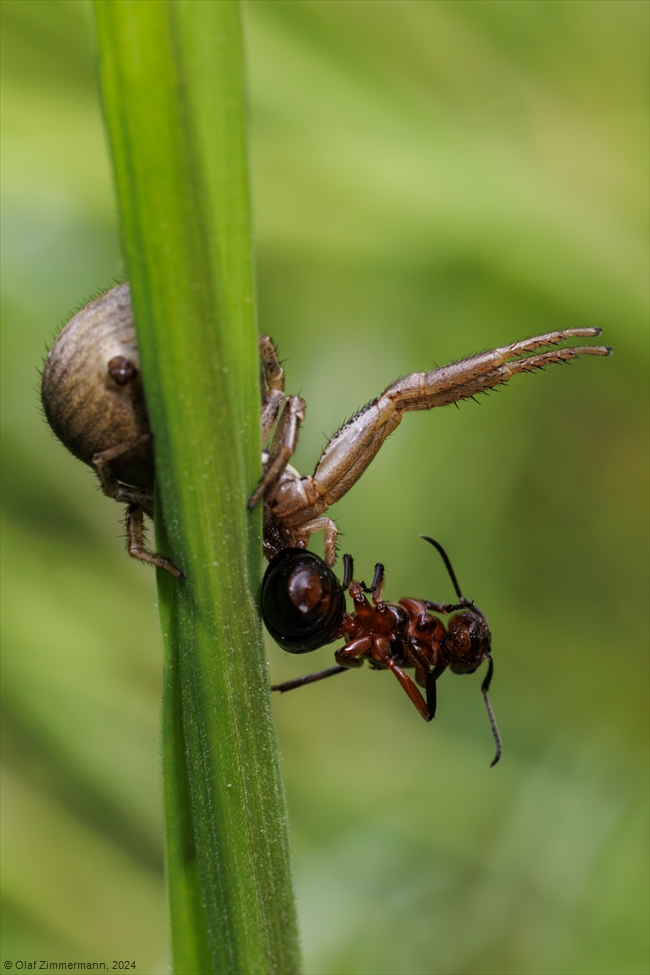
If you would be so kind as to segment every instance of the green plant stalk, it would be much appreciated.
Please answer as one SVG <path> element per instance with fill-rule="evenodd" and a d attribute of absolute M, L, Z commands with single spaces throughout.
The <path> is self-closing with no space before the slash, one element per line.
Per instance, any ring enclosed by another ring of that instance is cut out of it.
<path fill-rule="evenodd" d="M 165 676 L 162 735 L 167 864 L 174 969 L 178 974 L 295 972 L 299 965 L 285 807 L 256 599 L 260 574 L 260 515 L 248 516 L 245 502 L 259 476 L 259 387 L 247 168 L 241 32 L 237 0 L 95 0 L 102 91 L 115 171 L 125 256 L 131 288 L 157 465 L 156 522 L 158 544 L 187 575 L 181 583 L 159 571 L 159 603 L 165 647 Z"/>

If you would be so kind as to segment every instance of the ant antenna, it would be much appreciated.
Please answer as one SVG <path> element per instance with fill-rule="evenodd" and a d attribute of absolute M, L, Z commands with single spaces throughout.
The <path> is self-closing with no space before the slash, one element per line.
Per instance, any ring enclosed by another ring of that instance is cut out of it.
<path fill-rule="evenodd" d="M 460 603 L 465 604 L 468 602 L 461 592 L 457 579 L 449 558 L 440 543 L 427 536 L 421 535 L 420 537 L 434 546 L 441 556 L 448 572 Z"/>
<path fill-rule="evenodd" d="M 490 766 L 496 765 L 502 755 L 502 742 L 492 707 L 489 699 L 488 692 L 494 669 L 492 657 L 488 656 L 488 670 L 481 688 L 492 732 L 496 746 L 496 754 Z M 448 556 L 440 543 L 427 536 L 421 535 L 421 538 L 433 545 L 441 556 L 450 577 L 460 604 L 456 607 L 445 607 L 446 610 L 470 607 L 485 619 L 484 615 L 474 604 L 469 602 L 462 594 L 454 571 Z"/>
<path fill-rule="evenodd" d="M 492 658 L 489 657 L 488 671 L 481 687 L 493 735 L 496 745 L 496 754 L 490 765 L 491 768 L 498 763 L 502 753 L 502 742 L 494 714 L 488 695 L 489 686 L 492 678 L 494 667 Z"/>

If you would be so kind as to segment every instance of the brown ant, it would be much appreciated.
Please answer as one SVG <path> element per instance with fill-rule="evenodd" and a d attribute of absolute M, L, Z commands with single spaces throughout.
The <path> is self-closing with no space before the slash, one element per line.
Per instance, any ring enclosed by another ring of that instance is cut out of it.
<path fill-rule="evenodd" d="M 383 602 L 384 565 L 376 564 L 372 586 L 353 580 L 353 561 L 350 555 L 343 556 L 344 578 L 341 584 L 324 561 L 312 552 L 291 548 L 281 550 L 268 566 L 262 583 L 261 600 L 263 618 L 268 631 L 280 646 L 292 653 L 309 652 L 344 637 L 346 644 L 335 652 L 336 666 L 273 686 L 270 690 L 284 692 L 359 667 L 367 660 L 372 669 L 387 669 L 392 672 L 424 720 L 431 721 L 436 711 L 436 681 L 447 667 L 456 674 L 472 674 L 484 660 L 488 660 L 488 670 L 481 687 L 496 746 L 495 765 L 501 756 L 501 740 L 488 694 L 493 671 L 490 630 L 483 612 L 462 594 L 449 559 L 441 544 L 426 536 L 420 536 L 436 548 L 443 559 L 459 602 L 450 604 L 407 598 L 395 603 Z M 354 602 L 354 614 L 347 613 L 345 601 L 346 590 Z M 447 626 L 434 613 L 452 616 Z M 415 669 L 415 682 L 403 669 Z M 417 685 L 425 689 L 425 699 Z"/>

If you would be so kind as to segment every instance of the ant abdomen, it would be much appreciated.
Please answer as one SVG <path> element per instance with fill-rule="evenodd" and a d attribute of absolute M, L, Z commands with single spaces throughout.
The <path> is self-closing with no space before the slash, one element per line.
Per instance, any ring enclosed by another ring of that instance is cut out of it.
<path fill-rule="evenodd" d="M 297 548 L 288 548 L 280 551 L 269 564 L 262 583 L 261 605 L 264 624 L 274 640 L 286 650 L 293 653 L 302 653 L 315 650 L 335 640 L 340 632 L 345 610 L 345 592 L 331 569 L 316 554 Z"/>

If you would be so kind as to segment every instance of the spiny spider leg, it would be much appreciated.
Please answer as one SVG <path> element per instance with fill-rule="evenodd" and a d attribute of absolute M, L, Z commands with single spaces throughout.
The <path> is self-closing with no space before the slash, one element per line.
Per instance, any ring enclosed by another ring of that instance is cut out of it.
<path fill-rule="evenodd" d="M 128 555 L 133 558 L 165 570 L 177 579 L 184 579 L 184 573 L 175 566 L 171 561 L 156 553 L 151 552 L 145 547 L 144 512 L 142 505 L 134 503 L 129 503 L 126 509 L 126 538 Z"/>
<path fill-rule="evenodd" d="M 295 448 L 298 436 L 300 424 L 304 418 L 305 402 L 299 397 L 288 397 L 268 453 L 264 458 L 264 472 L 260 483 L 248 502 L 249 511 L 253 508 L 264 494 L 267 493 L 284 471 Z M 261 439 L 263 448 L 267 445 L 282 406 L 285 401 L 285 374 L 277 355 L 276 348 L 270 336 L 263 335 L 259 336 L 259 347 L 261 374 L 262 407 L 261 420 Z"/>
<path fill-rule="evenodd" d="M 365 470 L 387 437 L 400 424 L 404 412 L 429 409 L 458 401 L 506 382 L 517 373 L 576 358 L 580 355 L 608 355 L 610 350 L 604 347 L 588 346 L 572 349 L 553 350 L 530 358 L 510 360 L 520 352 L 557 342 L 576 335 L 598 335 L 600 329 L 578 329 L 536 338 L 472 357 L 429 372 L 412 374 L 394 383 L 376 400 L 358 414 L 335 435 L 325 449 L 317 465 L 313 478 L 320 496 L 337 500 L 348 491 Z"/>
<path fill-rule="evenodd" d="M 324 552 L 326 565 L 333 566 L 336 560 L 336 543 L 339 532 L 336 523 L 328 517 L 320 517 L 303 522 L 293 530 L 295 543 L 299 547 L 306 548 L 308 544 L 310 535 L 322 531 L 324 535 Z M 294 469 L 288 468 L 289 473 Z"/>
<path fill-rule="evenodd" d="M 285 387 L 285 374 L 277 354 L 277 350 L 273 341 L 268 335 L 261 335 L 259 338 L 259 350 L 261 366 L 263 374 L 263 378 L 268 388 L 265 392 L 272 390 L 284 391 Z"/>
<path fill-rule="evenodd" d="M 252 510 L 264 494 L 271 488 L 284 472 L 293 453 L 297 442 L 300 425 L 304 419 L 305 403 L 299 396 L 289 396 L 286 401 L 272 441 L 264 473 L 260 483 L 248 502 L 248 509 Z"/>
<path fill-rule="evenodd" d="M 145 543 L 144 515 L 154 517 L 154 495 L 152 490 L 130 486 L 119 481 L 112 471 L 112 462 L 126 455 L 152 440 L 152 433 L 144 433 L 93 455 L 92 464 L 97 474 L 104 494 L 126 504 L 126 546 L 129 556 L 135 559 L 162 569 L 179 579 L 184 578 L 184 574 L 168 559 L 147 549 Z"/>
<path fill-rule="evenodd" d="M 149 516 L 153 518 L 153 490 L 138 488 L 124 484 L 118 480 L 113 473 L 111 465 L 113 461 L 126 455 L 152 440 L 152 433 L 143 433 L 93 455 L 91 463 L 99 479 L 103 493 L 119 502 L 140 505 Z"/>
<path fill-rule="evenodd" d="M 285 380 L 284 371 L 277 356 L 275 345 L 269 336 L 261 335 L 259 339 L 259 348 L 261 372 L 262 407 L 261 422 L 261 438 L 262 446 L 265 447 L 269 440 L 280 409 L 284 400 Z"/>
<path fill-rule="evenodd" d="M 528 355 L 545 346 L 559 344 L 572 337 L 594 337 L 601 333 L 599 328 L 581 328 L 554 332 L 524 340 L 474 356 L 426 373 L 414 373 L 395 382 L 340 429 L 328 443 L 311 477 L 299 477 L 291 468 L 283 476 L 273 473 L 278 483 L 268 492 L 267 501 L 270 516 L 288 536 L 300 534 L 307 522 L 311 524 L 332 504 L 344 496 L 362 475 L 386 439 L 398 427 L 404 413 L 450 404 L 488 390 L 508 381 L 514 375 L 577 358 L 581 355 L 609 355 L 612 349 L 600 346 L 554 349 L 538 354 Z M 259 499 L 269 481 L 265 479 L 251 499 L 251 505 Z M 326 564 L 332 565 L 335 551 L 333 545 L 326 553 Z M 329 531 L 337 532 L 333 522 Z"/>

